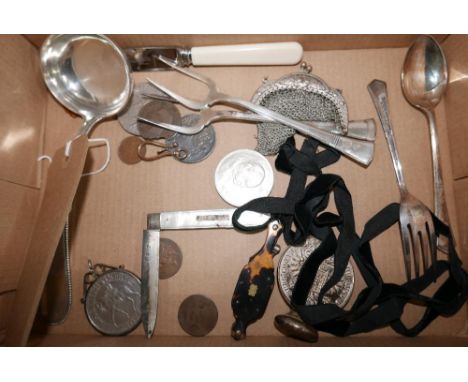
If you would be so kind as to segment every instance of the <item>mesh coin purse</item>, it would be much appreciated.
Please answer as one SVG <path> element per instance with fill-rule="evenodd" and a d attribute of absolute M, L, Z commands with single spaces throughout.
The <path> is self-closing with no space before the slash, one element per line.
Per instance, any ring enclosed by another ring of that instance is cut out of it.
<path fill-rule="evenodd" d="M 340 91 L 329 87 L 322 79 L 310 73 L 312 68 L 303 62 L 301 66 L 301 72 L 286 75 L 277 80 L 271 81 L 265 81 L 255 93 L 251 101 L 295 120 L 302 121 L 335 122 L 338 128 L 344 135 L 347 131 L 348 119 L 348 110 L 344 99 Z M 295 130 L 280 124 L 271 122 L 257 124 L 257 151 L 264 155 L 272 155 L 277 154 L 281 145 L 285 143 L 287 139 L 295 134 Z"/>

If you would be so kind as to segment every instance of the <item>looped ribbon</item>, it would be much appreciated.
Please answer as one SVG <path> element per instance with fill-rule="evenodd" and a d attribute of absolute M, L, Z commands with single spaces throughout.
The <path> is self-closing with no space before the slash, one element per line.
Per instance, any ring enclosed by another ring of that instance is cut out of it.
<path fill-rule="evenodd" d="M 239 222 L 239 218 L 244 211 L 251 211 L 270 214 L 272 220 L 279 219 L 283 227 L 283 234 L 287 243 L 291 245 L 299 245 L 305 242 L 307 235 L 306 229 L 304 225 L 307 221 L 308 217 L 303 214 L 301 210 L 296 210 L 296 205 L 304 196 L 306 182 L 309 175 L 318 176 L 322 174 L 322 168 L 336 162 L 341 157 L 337 151 L 330 149 L 317 152 L 319 144 L 317 140 L 309 139 L 305 140 L 301 150 L 296 150 L 294 137 L 290 137 L 285 144 L 281 147 L 274 165 L 278 170 L 291 176 L 291 180 L 288 187 L 286 194 L 283 198 L 279 197 L 264 197 L 253 200 L 238 208 L 233 215 L 233 225 L 240 230 L 247 231 L 256 231 L 264 229 L 268 224 L 268 222 L 255 227 L 248 227 L 244 226 Z M 294 231 L 293 227 L 293 223 L 296 228 Z"/>
<path fill-rule="evenodd" d="M 292 294 L 291 303 L 304 322 L 319 330 L 342 336 L 370 331 L 388 325 L 398 333 L 408 336 L 416 336 L 439 315 L 449 316 L 455 314 L 468 300 L 468 275 L 463 269 L 454 247 L 450 228 L 433 216 L 436 234 L 449 237 L 449 261 L 439 260 L 421 276 L 401 285 L 384 282 L 373 260 L 370 241 L 399 221 L 399 204 L 393 203 L 384 208 L 368 221 L 361 238 L 356 233 L 351 195 L 340 175 L 322 174 L 322 168 L 336 162 L 341 155 L 330 147 L 318 152 L 319 143 L 311 138 L 305 140 L 300 151 L 296 147 L 292 136 L 281 148 L 275 163 L 276 169 L 291 176 L 286 194 L 283 198 L 269 197 L 256 199 L 237 209 L 233 216 L 233 226 L 244 231 L 263 229 L 268 223 L 257 227 L 243 227 L 238 220 L 243 211 L 249 211 L 270 214 L 272 219 L 278 219 L 283 226 L 284 239 L 288 245 L 302 245 L 310 234 L 321 240 L 321 244 L 305 262 L 300 272 Z M 348 312 L 334 304 L 323 304 L 323 296 L 341 279 L 352 256 L 366 284 Z M 330 256 L 334 256 L 334 271 L 319 293 L 317 305 L 305 305 L 320 264 Z M 407 302 L 425 306 L 426 310 L 420 321 L 410 329 L 405 326 L 400 318 Z M 421 293 L 445 272 L 449 272 L 449 277 L 431 298 Z M 326 212 L 332 192 L 338 214 Z M 306 188 L 306 182 L 309 175 L 317 177 Z M 337 228 L 339 235 L 335 235 L 333 227 Z"/>

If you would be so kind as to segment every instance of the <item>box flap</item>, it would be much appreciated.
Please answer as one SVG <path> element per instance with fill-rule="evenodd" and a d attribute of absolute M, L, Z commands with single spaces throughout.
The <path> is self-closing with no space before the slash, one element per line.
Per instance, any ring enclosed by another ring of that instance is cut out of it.
<path fill-rule="evenodd" d="M 75 194 L 82 174 L 88 147 L 87 137 L 82 137 L 73 142 L 70 158 L 66 158 L 64 148 L 59 149 L 55 154 L 49 170 L 48 177 L 43 200 L 38 215 L 23 269 L 18 286 L 11 316 L 7 326 L 5 344 L 14 346 L 26 345 L 50 267 Z"/>

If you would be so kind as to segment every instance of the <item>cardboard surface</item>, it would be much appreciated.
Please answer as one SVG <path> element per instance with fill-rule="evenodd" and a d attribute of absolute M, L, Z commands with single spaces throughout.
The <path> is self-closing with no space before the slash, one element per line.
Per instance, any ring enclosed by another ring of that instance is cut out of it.
<path fill-rule="evenodd" d="M 14 291 L 5 291 L 0 294 L 0 313 L 1 311 L 0 318 L 0 344 L 2 344 L 5 337 L 6 331 L 7 322 L 10 316 L 11 309 L 13 305 L 15 295 Z"/>
<path fill-rule="evenodd" d="M 73 298 L 74 302 L 70 316 L 63 325 L 49 328 L 49 334 L 74 335 L 95 335 L 94 331 L 87 322 L 82 305 L 78 302 L 82 296 L 82 278 L 87 269 L 87 259 L 115 266 L 121 265 L 138 274 L 140 270 L 141 234 L 146 224 L 146 213 L 163 211 L 228 207 L 216 193 L 213 177 L 218 161 L 232 150 L 255 147 L 256 125 L 229 122 L 216 124 L 217 143 L 214 152 L 203 162 L 191 165 L 183 164 L 171 158 L 129 166 L 122 163 L 117 156 L 118 145 L 127 135 L 116 120 L 101 123 L 92 133 L 92 137 L 107 137 L 111 142 L 112 160 L 106 171 L 82 181 L 73 207 L 71 228 L 72 236 Z M 400 88 L 400 71 L 406 48 L 311 52 L 306 53 L 305 58 L 314 68 L 313 72 L 332 86 L 342 90 L 348 104 L 350 119 L 378 118 L 367 90 L 367 84 L 375 78 L 387 81 L 391 116 L 409 190 L 430 207 L 433 203 L 429 133 L 424 116 L 405 101 Z M 156 336 L 185 336 L 177 321 L 178 306 L 190 294 L 203 294 L 213 299 L 219 310 L 218 324 L 209 336 L 227 336 L 233 321 L 230 303 L 234 286 L 241 268 L 250 256 L 261 247 L 266 233 L 245 234 L 231 230 L 163 232 L 162 236 L 173 239 L 180 247 L 184 256 L 181 270 L 172 278 L 160 282 L 159 307 Z M 366 169 L 345 158 L 324 171 L 342 175 L 353 196 L 358 233 L 362 232 L 364 223 L 384 206 L 400 199 L 395 176 L 384 137 L 378 123 L 375 161 Z M 223 91 L 249 100 L 266 75 L 271 79 L 297 71 L 298 67 L 243 67 L 239 68 L 205 68 L 196 70 L 212 77 Z M 372 244 L 376 262 L 385 280 L 400 283 L 405 279 L 398 226 L 394 226 Z M 62 144 L 63 136 L 80 124 L 50 97 L 46 151 L 50 151 Z M 248 336 L 282 336 L 273 326 L 274 315 L 286 312 L 288 308 L 276 288 L 263 319 L 250 326 Z M 164 83 L 182 94 L 193 97 L 201 95 L 204 89 L 184 76 L 169 72 L 135 74 L 135 80 L 140 83 L 147 76 Z M 424 335 L 456 336 L 463 332 L 466 322 L 466 310 L 449 319 L 441 318 L 429 326 Z M 445 179 L 452 179 L 444 103 L 437 108 Z M 272 195 L 279 196 L 284 194 L 289 179 L 286 175 L 275 172 L 275 184 Z M 88 167 L 98 169 L 104 158 L 104 149 L 90 149 Z M 452 182 L 447 182 L 446 189 L 451 219 L 455 221 Z M 406 322 L 413 322 L 421 315 L 421 309 L 411 308 L 406 313 Z M 396 336 L 390 328 L 374 331 L 370 336 Z M 354 298 L 363 285 L 362 280 L 357 276 Z M 140 326 L 131 336 L 142 336 L 143 332 Z M 275 157 L 268 157 L 272 166 Z M 285 251 L 284 241 L 278 242 Z"/>
<path fill-rule="evenodd" d="M 190 47 L 216 45 L 240 44 L 264 42 L 298 41 L 305 50 L 367 49 L 376 48 L 408 47 L 414 39 L 414 35 L 339 35 L 320 35 L 272 34 L 218 35 L 214 34 L 204 35 L 143 35 L 129 34 L 125 35 L 117 34 L 110 34 L 109 37 L 121 47 L 156 46 L 179 46 Z M 35 45 L 40 48 L 47 35 L 33 35 L 29 34 L 24 36 Z M 439 41 L 443 41 L 448 35 L 434 35 Z"/>
<path fill-rule="evenodd" d="M 454 187 L 455 199 L 458 215 L 458 223 L 460 233 L 458 242 L 457 242 L 459 253 L 463 260 L 465 264 L 468 264 L 468 177 L 463 179 L 457 180 L 454 183 Z"/>
<path fill-rule="evenodd" d="M 153 337 L 150 341 L 138 336 L 131 336 L 120 338 L 116 338 L 93 335 L 50 335 L 46 337 L 33 337 L 29 344 L 33 346 L 105 346 L 109 347 L 122 346 L 130 347 L 139 346 L 167 346 L 206 347 L 244 347 L 289 346 L 304 347 L 369 346 L 395 346 L 399 347 L 424 346 L 468 346 L 468 337 L 420 336 L 415 338 L 397 337 L 371 337 L 367 336 L 342 338 L 336 337 L 321 337 L 317 343 L 311 344 L 283 336 L 251 336 L 243 341 L 236 341 L 227 336 L 211 336 L 198 338 L 186 336 Z"/>
<path fill-rule="evenodd" d="M 0 237 L 0 343 L 5 333 L 6 323 L 10 316 L 12 303 L 14 299 L 14 291 L 18 284 L 41 196 L 40 185 L 43 164 L 37 162 L 37 157 L 42 154 L 47 93 L 40 71 L 37 49 L 23 37 L 18 35 L 0 35 L 0 80 L 2 87 L 0 94 Z"/>
<path fill-rule="evenodd" d="M 468 36 L 452 35 L 443 43 L 443 48 L 446 55 L 449 66 L 449 83 L 446 94 L 447 116 L 448 129 L 453 170 L 453 175 L 456 180 L 464 177 L 468 177 L 468 157 L 467 153 L 468 141 L 468 110 L 466 101 L 468 96 Z"/>
<path fill-rule="evenodd" d="M 27 248 L 34 224 L 37 211 L 40 201 L 40 190 L 34 189 L 27 187 L 4 181 L 0 181 L 0 209 L 1 213 L 0 226 L 0 293 L 6 291 L 11 290 L 16 288 L 21 272 Z M 0 309 L 0 317 L 3 312 Z"/>
<path fill-rule="evenodd" d="M 14 302 L 7 326 L 5 344 L 16 346 L 26 344 L 29 336 L 42 292 L 58 242 L 80 180 L 88 146 L 87 137 L 82 137 L 72 142 L 70 158 L 65 157 L 64 148 L 57 151 L 50 167 L 45 192 L 38 215 L 37 223 L 33 232 L 31 242 L 17 289 Z"/>
<path fill-rule="evenodd" d="M 0 35 L 0 81 L 2 88 L 0 95 L 0 179 L 31 187 L 39 187 L 40 176 L 39 167 L 36 161 L 42 150 L 46 104 L 46 88 L 42 78 L 37 50 L 32 44 L 23 37 L 18 35 Z"/>
<path fill-rule="evenodd" d="M 82 278 L 87 268 L 87 260 L 125 267 L 138 274 L 140 270 L 141 233 L 146 224 L 146 213 L 158 211 L 228 207 L 215 192 L 213 173 L 219 160 L 231 151 L 241 148 L 255 148 L 255 124 L 216 123 L 217 144 L 211 156 L 200 164 L 186 165 L 171 158 L 130 166 L 121 163 L 117 155 L 118 145 L 127 135 L 115 119 L 99 124 L 91 136 L 109 138 L 112 146 L 112 162 L 104 173 L 83 180 L 79 186 L 71 217 L 73 292 L 72 312 L 65 324 L 48 328 L 48 336 L 31 338 L 30 345 L 135 346 L 303 346 L 302 342 L 283 337 L 273 326 L 273 317 L 288 310 L 276 287 L 264 318 L 249 328 L 247 342 L 235 342 L 229 337 L 232 315 L 230 304 L 233 289 L 240 270 L 247 260 L 263 243 L 265 233 L 250 235 L 230 230 L 164 232 L 163 236 L 176 240 L 184 255 L 182 268 L 177 275 L 160 283 L 159 314 L 155 337 L 149 341 L 143 339 L 141 327 L 126 338 L 107 338 L 96 334 L 87 321 L 80 300 L 82 296 Z M 355 49 L 365 48 L 407 47 L 414 37 L 401 35 L 376 36 L 214 35 L 109 35 L 121 45 L 177 45 L 194 46 L 262 41 L 299 40 L 307 50 L 331 50 L 306 53 L 305 58 L 314 68 L 314 72 L 334 87 L 342 89 L 348 104 L 350 119 L 378 118 L 367 91 L 367 84 L 375 78 L 386 81 L 389 90 L 390 110 L 396 138 L 410 191 L 429 206 L 433 205 L 429 134 L 424 116 L 406 102 L 401 92 L 399 76 L 406 49 Z M 41 197 L 44 191 L 0 180 L 0 343 L 8 316 L 13 329 L 8 332 L 8 344 L 27 343 L 27 329 L 31 325 L 51 258 L 28 256 L 15 301 L 15 293 Z M 448 95 L 436 111 L 440 138 L 442 162 L 451 221 L 456 223 L 455 204 L 456 199 L 460 233 L 454 226 L 463 260 L 467 263 L 468 184 L 465 179 L 449 181 L 465 176 L 465 130 L 463 122 L 466 118 L 466 36 L 441 36 L 452 70 Z M 353 196 L 358 234 L 365 222 L 388 203 L 400 200 L 395 177 L 381 127 L 377 122 L 376 156 L 370 167 L 365 169 L 345 158 L 325 171 L 343 175 Z M 318 346 L 368 345 L 407 346 L 466 345 L 468 331 L 467 310 L 463 308 L 455 317 L 437 319 L 418 339 L 401 338 L 387 328 L 366 335 L 343 339 L 322 335 Z M 38 152 L 50 155 L 76 134 L 82 120 L 58 104 L 46 91 L 38 91 L 36 102 L 32 106 L 34 122 L 46 114 L 41 105 L 47 104 L 44 149 Z M 298 67 L 239 67 L 194 69 L 212 77 L 223 91 L 249 100 L 265 76 L 273 79 L 297 71 Z M 189 294 L 202 293 L 213 299 L 219 310 L 218 325 L 207 338 L 190 338 L 180 328 L 176 318 L 179 305 Z M 395 226 L 372 243 L 377 265 L 386 281 L 403 282 L 404 271 L 398 227 Z M 185 95 L 195 97 L 203 93 L 203 88 L 181 75 L 166 72 L 135 74 L 135 80 L 140 83 L 147 76 L 162 82 Z M 86 171 L 100 167 L 104 159 L 104 148 L 92 148 L 86 159 Z M 272 196 L 284 195 L 289 177 L 275 172 L 276 181 Z M 48 247 L 48 253 L 55 250 L 56 242 L 32 240 L 31 251 L 36 254 Z M 59 236 L 63 227 L 62 212 L 42 238 Z M 422 310 L 412 307 L 405 312 L 405 323 L 415 322 Z M 9 67 L 13 74 L 22 65 L 11 65 L 7 55 L 0 62 L 0 70 Z M 6 114 L 20 122 L 24 115 L 12 106 Z M 44 35 L 26 35 L 37 47 L 43 42 Z M 25 42 L 15 36 L 9 49 L 18 50 Z M 358 275 L 353 299 L 364 284 Z M 41 85 L 36 72 L 32 85 L 37 90 Z M 33 63 L 38 51 L 26 49 Z M 35 136 L 35 147 L 41 147 L 41 137 Z M 25 176 L 20 167 L 15 167 L 19 176 Z M 48 212 L 59 214 L 55 207 Z M 36 231 L 46 228 L 37 225 Z"/>

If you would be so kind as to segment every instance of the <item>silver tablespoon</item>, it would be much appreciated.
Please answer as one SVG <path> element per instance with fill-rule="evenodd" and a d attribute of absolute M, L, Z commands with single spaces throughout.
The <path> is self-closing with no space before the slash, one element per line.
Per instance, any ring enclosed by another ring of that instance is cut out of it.
<path fill-rule="evenodd" d="M 417 38 L 408 51 L 403 66 L 401 76 L 401 84 L 405 97 L 409 103 L 423 112 L 427 117 L 429 126 L 431 142 L 433 169 L 434 193 L 434 213 L 439 219 L 448 224 L 449 222 L 443 182 L 442 171 L 440 164 L 439 144 L 434 109 L 439 103 L 446 89 L 448 78 L 448 71 L 446 59 L 441 48 L 435 39 L 430 36 L 423 35 Z M 437 244 L 438 248 L 447 253 L 448 251 L 448 240 L 443 236 L 439 236 Z"/>

